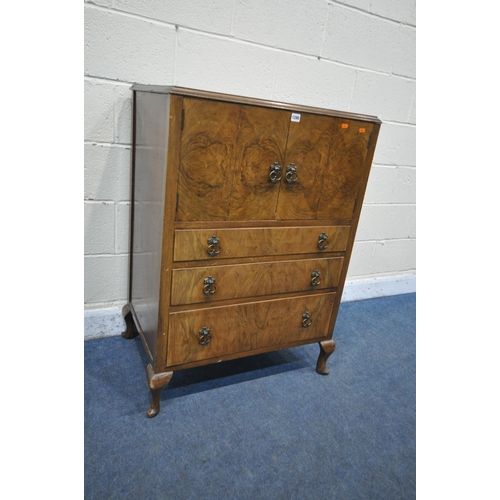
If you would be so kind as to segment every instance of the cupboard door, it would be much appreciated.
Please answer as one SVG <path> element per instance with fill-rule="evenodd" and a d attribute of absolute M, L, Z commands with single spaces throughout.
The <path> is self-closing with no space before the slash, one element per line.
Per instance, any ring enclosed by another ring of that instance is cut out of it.
<path fill-rule="evenodd" d="M 184 123 L 181 139 L 181 157 L 179 173 L 178 198 L 176 221 L 234 220 L 274 220 L 280 186 L 280 182 L 273 183 L 270 178 L 270 165 L 283 165 L 288 129 L 289 113 L 284 111 L 236 104 L 185 98 L 183 107 Z"/>
<path fill-rule="evenodd" d="M 181 138 L 176 221 L 227 220 L 231 197 L 230 182 L 235 162 L 235 144 L 238 132 L 240 110 L 238 105 L 200 99 L 184 98 L 183 109 L 183 128 Z"/>
<path fill-rule="evenodd" d="M 289 120 L 289 113 L 285 111 L 242 105 L 240 109 L 240 116 L 239 131 L 235 147 L 235 167 L 236 173 L 231 190 L 231 204 L 228 220 L 270 220 L 274 219 L 280 186 L 280 182 L 271 182 L 271 165 L 276 164 L 283 167 Z"/>
<path fill-rule="evenodd" d="M 373 129 L 373 125 L 368 123 L 352 121 L 344 121 L 337 119 L 335 125 L 335 133 L 332 133 L 332 143 L 328 156 L 328 171 L 323 180 L 321 194 L 315 218 L 320 219 L 335 217 L 342 218 L 348 218 L 352 217 L 359 191 L 366 169 L 365 163 L 369 139 Z"/>
<path fill-rule="evenodd" d="M 292 166 L 296 169 L 285 178 L 281 189 L 277 212 L 277 219 L 312 219 L 351 218 L 360 183 L 363 175 L 368 139 L 372 129 L 372 125 L 329 117 L 302 113 L 299 120 L 290 123 L 285 163 L 285 168 Z"/>
<path fill-rule="evenodd" d="M 289 132 L 285 162 L 285 178 L 282 183 L 276 218 L 281 219 L 314 219 L 315 217 L 328 162 L 327 158 L 330 141 L 330 130 L 333 119 L 327 116 L 320 116 L 303 113 L 300 116 L 300 122 L 290 122 Z M 292 166 L 296 169 L 294 173 L 286 172 L 287 168 Z"/>

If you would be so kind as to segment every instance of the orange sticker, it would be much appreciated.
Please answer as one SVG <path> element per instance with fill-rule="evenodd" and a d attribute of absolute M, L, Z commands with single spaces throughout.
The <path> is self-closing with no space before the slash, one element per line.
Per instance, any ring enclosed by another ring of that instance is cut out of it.
<path fill-rule="evenodd" d="M 348 128 L 348 124 L 346 123 L 344 123 L 340 126 L 344 129 L 347 129 Z"/>
<path fill-rule="evenodd" d="M 365 128 L 359 128 L 359 132 L 362 133 L 366 132 L 365 131 Z"/>

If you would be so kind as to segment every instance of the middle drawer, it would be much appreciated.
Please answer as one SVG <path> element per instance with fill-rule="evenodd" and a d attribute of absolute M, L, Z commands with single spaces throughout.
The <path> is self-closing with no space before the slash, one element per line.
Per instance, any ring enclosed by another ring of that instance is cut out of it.
<path fill-rule="evenodd" d="M 172 282 L 171 305 L 178 305 L 209 302 L 213 301 L 278 294 L 289 292 L 301 292 L 309 290 L 334 288 L 338 286 L 344 258 L 340 257 L 303 259 L 230 265 L 209 266 L 173 269 Z"/>

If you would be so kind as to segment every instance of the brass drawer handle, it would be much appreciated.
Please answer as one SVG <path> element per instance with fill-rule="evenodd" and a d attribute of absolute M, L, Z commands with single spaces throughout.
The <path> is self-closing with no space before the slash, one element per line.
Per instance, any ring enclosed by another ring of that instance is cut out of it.
<path fill-rule="evenodd" d="M 296 170 L 296 166 L 292 163 L 290 165 L 286 167 L 286 172 L 285 179 L 287 183 L 291 184 L 297 182 L 299 176 Z"/>
<path fill-rule="evenodd" d="M 321 250 L 323 250 L 327 248 L 329 244 L 328 237 L 329 236 L 325 233 L 321 233 L 321 234 L 318 239 L 318 248 Z"/>
<path fill-rule="evenodd" d="M 214 294 L 216 291 L 215 280 L 212 276 L 208 276 L 204 281 L 204 284 L 203 291 L 206 296 L 210 296 Z"/>
<path fill-rule="evenodd" d="M 206 327 L 203 327 L 198 333 L 199 337 L 198 338 L 198 343 L 203 346 L 205 346 L 211 342 L 212 337 L 210 334 L 210 329 Z"/>
<path fill-rule="evenodd" d="M 321 281 L 320 280 L 320 271 L 316 270 L 311 274 L 311 284 L 312 286 L 316 286 L 320 285 Z"/>
<path fill-rule="evenodd" d="M 272 183 L 276 183 L 280 181 L 282 177 L 281 171 L 281 167 L 278 162 L 274 162 L 270 167 L 270 172 L 269 176 L 270 180 Z"/>
<path fill-rule="evenodd" d="M 303 314 L 302 318 L 302 326 L 304 327 L 308 327 L 312 325 L 311 314 L 311 313 L 307 311 L 307 312 Z"/>
<path fill-rule="evenodd" d="M 215 256 L 219 254 L 221 249 L 220 250 L 219 239 L 215 236 L 213 236 L 207 240 L 207 242 L 209 246 L 207 250 L 207 252 L 211 257 Z"/>

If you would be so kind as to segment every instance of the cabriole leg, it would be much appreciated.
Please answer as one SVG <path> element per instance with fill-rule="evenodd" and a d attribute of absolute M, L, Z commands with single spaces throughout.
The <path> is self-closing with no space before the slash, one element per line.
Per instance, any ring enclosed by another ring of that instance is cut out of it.
<path fill-rule="evenodd" d="M 134 338 L 138 336 L 138 331 L 135 325 L 132 314 L 128 303 L 122 308 L 122 312 L 126 325 L 126 330 L 121 334 L 123 338 L 130 339 Z"/>
<path fill-rule="evenodd" d="M 320 352 L 317 363 L 316 368 L 317 373 L 324 375 L 328 375 L 329 371 L 326 366 L 326 362 L 330 355 L 335 351 L 336 345 L 333 340 L 328 340 L 319 342 Z"/>
<path fill-rule="evenodd" d="M 173 372 L 164 372 L 155 374 L 150 363 L 147 367 L 147 371 L 148 381 L 152 398 L 151 404 L 147 412 L 148 417 L 153 418 L 159 413 L 160 409 L 160 402 L 161 392 L 164 387 L 169 383 L 172 377 Z"/>

